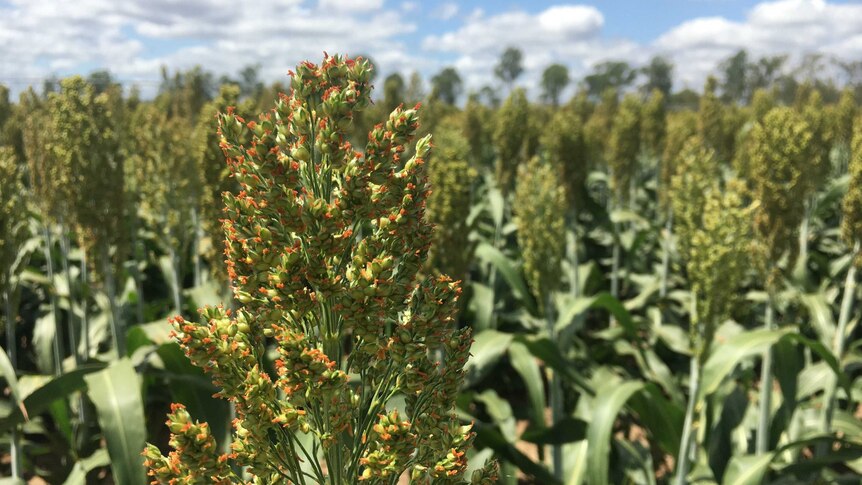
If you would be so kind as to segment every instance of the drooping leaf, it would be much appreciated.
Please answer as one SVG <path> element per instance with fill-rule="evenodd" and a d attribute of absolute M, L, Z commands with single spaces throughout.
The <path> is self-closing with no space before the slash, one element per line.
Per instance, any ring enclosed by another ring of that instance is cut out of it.
<path fill-rule="evenodd" d="M 611 441 L 611 433 L 617 417 L 631 397 L 644 388 L 644 383 L 640 381 L 628 381 L 621 384 L 609 384 L 597 390 L 597 394 L 593 401 L 593 411 L 587 435 L 590 449 L 587 461 L 587 475 L 589 484 L 602 485 L 609 484 L 609 476 Z"/>
<path fill-rule="evenodd" d="M 104 370 L 84 376 L 88 388 L 87 392 L 97 411 L 99 423 L 106 441 L 115 482 L 132 485 L 147 485 L 143 458 L 141 454 L 146 444 L 146 429 L 138 376 L 128 359 L 123 357 Z"/>

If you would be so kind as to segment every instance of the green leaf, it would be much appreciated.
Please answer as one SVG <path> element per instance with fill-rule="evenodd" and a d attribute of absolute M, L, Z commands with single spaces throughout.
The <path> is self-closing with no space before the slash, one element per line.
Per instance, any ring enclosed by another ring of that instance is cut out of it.
<path fill-rule="evenodd" d="M 594 395 L 595 391 L 585 378 L 575 369 L 573 364 L 562 355 L 556 345 L 546 337 L 542 337 L 522 335 L 518 335 L 515 340 L 524 344 L 534 356 L 540 359 L 547 365 L 559 373 L 564 379 L 569 381 L 589 395 Z"/>
<path fill-rule="evenodd" d="M 561 485 L 561 483 L 547 468 L 540 464 L 534 462 L 510 443 L 506 439 L 501 432 L 492 426 L 478 421 L 475 426 L 476 434 L 475 444 L 478 448 L 487 447 L 493 449 L 499 457 L 514 464 L 523 472 L 536 478 L 539 483 L 550 485 Z"/>
<path fill-rule="evenodd" d="M 65 374 L 54 378 L 24 397 L 23 404 L 30 416 L 36 416 L 47 411 L 54 402 L 63 399 L 70 394 L 86 387 L 84 376 L 101 370 L 105 368 L 104 364 L 86 364 Z M 5 430 L 24 421 L 24 416 L 20 409 L 16 409 L 9 415 L 0 420 L 0 430 Z"/>
<path fill-rule="evenodd" d="M 86 485 L 86 475 L 94 469 L 107 466 L 111 463 L 108 451 L 104 448 L 100 448 L 95 451 L 88 457 L 78 460 L 75 464 L 64 482 L 64 485 Z"/>
<path fill-rule="evenodd" d="M 521 440 L 536 444 L 545 445 L 558 445 L 568 443 L 572 443 L 583 440 L 586 437 L 587 423 L 580 419 L 572 417 L 565 417 L 552 427 L 546 428 L 539 428 L 529 427 L 520 437 Z"/>
<path fill-rule="evenodd" d="M 472 295 L 469 306 L 473 316 L 472 326 L 475 332 L 493 328 L 494 294 L 493 289 L 488 286 L 477 282 L 473 282 L 470 287 Z"/>
<path fill-rule="evenodd" d="M 758 356 L 762 354 L 779 340 L 795 330 L 791 329 L 772 330 L 760 329 L 738 334 L 730 338 L 724 343 L 714 343 L 710 354 L 703 367 L 702 384 L 699 395 L 701 399 L 715 392 L 721 383 L 735 368 L 740 361 L 753 356 Z"/>
<path fill-rule="evenodd" d="M 508 284 L 517 298 L 531 314 L 537 315 L 538 311 L 534 301 L 521 274 L 516 268 L 512 261 L 508 258 L 498 249 L 487 243 L 480 243 L 476 250 L 476 257 L 481 260 L 489 263 L 496 267 Z"/>
<path fill-rule="evenodd" d="M 468 385 L 477 383 L 486 375 L 490 372 L 499 360 L 507 351 L 510 343 L 514 337 L 512 334 L 500 332 L 495 330 L 485 330 L 478 333 L 474 336 L 474 341 L 471 347 L 471 356 L 465 367 Z"/>
<path fill-rule="evenodd" d="M 519 374 L 527 390 L 531 408 L 530 411 L 530 419 L 532 426 L 541 428 L 546 426 L 544 410 L 546 406 L 543 380 L 539 366 L 535 358 L 521 341 L 513 341 L 509 347 L 509 355 L 512 366 Z"/>
<path fill-rule="evenodd" d="M 630 381 L 619 384 L 609 384 L 599 389 L 597 394 L 593 401 L 593 412 L 587 435 L 589 450 L 587 469 L 588 482 L 593 485 L 604 485 L 609 483 L 609 475 L 611 440 L 612 429 L 617 417 L 630 398 L 644 388 L 644 383 L 640 381 Z"/>
<path fill-rule="evenodd" d="M 722 485 L 760 485 L 763 481 L 774 456 L 771 452 L 763 455 L 738 455 L 733 457 L 730 461 L 722 481 Z"/>
<path fill-rule="evenodd" d="M 19 409 L 25 420 L 30 420 L 20 394 L 17 377 L 14 367 L 8 356 L 5 352 L 0 351 L 0 371 L 6 380 Z"/>
<path fill-rule="evenodd" d="M 106 441 L 111 460 L 113 476 L 116 483 L 135 485 L 146 485 L 147 483 L 141 454 L 146 444 L 146 431 L 139 379 L 130 361 L 126 358 L 121 358 L 102 371 L 85 376 L 88 387 L 88 394 L 97 411 L 99 423 Z"/>
<path fill-rule="evenodd" d="M 591 309 L 602 309 L 608 311 L 625 330 L 627 334 L 631 337 L 635 336 L 637 332 L 637 327 L 628 311 L 620 301 L 612 296 L 610 293 L 605 292 L 589 297 L 576 298 L 565 308 L 560 313 L 555 326 L 555 331 L 559 334 L 565 331 L 566 328 L 574 323 L 577 316 Z"/>

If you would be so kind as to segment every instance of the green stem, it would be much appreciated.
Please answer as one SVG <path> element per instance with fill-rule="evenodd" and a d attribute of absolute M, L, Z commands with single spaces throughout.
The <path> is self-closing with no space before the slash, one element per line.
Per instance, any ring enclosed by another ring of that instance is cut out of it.
<path fill-rule="evenodd" d="M 194 263 L 194 286 L 200 286 L 202 283 L 202 271 L 200 253 L 201 228 L 196 208 L 191 208 L 191 215 L 192 223 L 194 230 L 194 237 L 192 245 L 192 255 Z"/>
<path fill-rule="evenodd" d="M 125 332 L 121 320 L 116 302 L 116 294 L 114 282 L 113 268 L 112 268 L 109 249 L 105 243 L 102 248 L 102 260 L 105 284 L 109 302 L 111 317 L 111 324 L 115 350 L 120 358 L 126 355 L 125 338 Z"/>
<path fill-rule="evenodd" d="M 89 289 L 89 273 L 87 251 L 83 247 L 81 251 L 82 255 L 81 268 L 82 295 L 81 300 L 82 316 L 81 320 L 82 326 L 82 336 L 85 354 L 85 360 L 90 359 L 90 351 L 89 312 L 89 305 L 88 301 Z"/>
<path fill-rule="evenodd" d="M 691 338 L 692 352 L 690 363 L 689 388 L 689 394 L 679 451 L 675 484 L 680 485 L 686 485 L 690 459 L 694 452 L 696 443 L 692 439 L 694 418 L 700 383 L 700 353 L 696 349 L 697 343 Z M 697 300 L 693 291 L 691 300 L 690 325 L 698 327 L 697 310 Z M 699 335 L 701 333 L 692 329 L 692 336 Z"/>
<path fill-rule="evenodd" d="M 43 229 L 44 237 L 44 252 L 46 263 L 51 295 L 51 306 L 54 319 L 55 331 L 55 335 L 53 340 L 54 370 L 55 375 L 63 375 L 61 342 L 62 330 L 60 320 L 56 291 L 54 287 L 54 272 L 52 256 L 52 250 L 53 244 L 50 229 L 46 223 Z"/>
<path fill-rule="evenodd" d="M 668 213 L 664 233 L 664 241 L 662 253 L 661 281 L 660 292 L 660 298 L 666 298 L 668 291 L 669 266 L 670 258 L 670 249 L 672 240 L 673 216 L 673 212 L 671 208 L 668 208 Z"/>
<path fill-rule="evenodd" d="M 172 273 L 172 277 L 173 281 L 172 290 L 173 303 L 177 313 L 182 313 L 182 304 L 180 290 L 180 265 L 179 258 L 174 249 L 171 242 L 168 243 L 168 256 L 169 256 Z"/>
<path fill-rule="evenodd" d="M 14 372 L 17 373 L 17 362 L 15 332 L 15 320 L 9 288 L 3 287 L 3 295 L 4 311 L 6 323 L 6 339 L 7 353 Z M 21 458 L 20 439 L 18 425 L 14 425 L 11 430 L 10 442 L 10 452 L 11 470 L 12 478 L 17 481 L 21 481 Z M 6 285 L 10 285 L 10 279 L 7 271 Z"/>
<path fill-rule="evenodd" d="M 76 333 L 76 320 L 75 310 L 76 302 L 73 279 L 70 271 L 69 256 L 71 244 L 65 227 L 61 223 L 60 249 L 61 247 L 61 262 L 68 288 L 69 308 L 69 319 L 68 323 L 69 343 L 75 363 L 76 367 L 80 366 L 82 362 L 81 354 Z"/>
<path fill-rule="evenodd" d="M 144 323 L 144 299 L 142 278 L 140 273 L 139 262 L 141 261 L 137 231 L 138 218 L 136 213 L 131 215 L 131 231 L 132 261 L 132 275 L 135 283 L 137 295 L 136 307 L 137 319 L 138 323 Z"/>
<path fill-rule="evenodd" d="M 760 386 L 760 397 L 758 423 L 755 447 L 756 454 L 760 455 L 767 453 L 769 446 L 769 441 L 771 410 L 772 384 L 773 382 L 772 363 L 773 357 L 771 347 L 764 352 L 762 364 Z M 770 290 L 766 307 L 764 328 L 771 331 L 774 327 L 774 299 Z"/>
<path fill-rule="evenodd" d="M 833 352 L 840 365 L 843 357 L 846 341 L 846 331 L 854 301 L 856 286 L 856 259 L 859 255 L 860 249 L 860 243 L 856 242 L 853 249 L 850 267 L 846 276 L 838 323 L 833 342 Z M 831 380 L 824 396 L 823 432 L 827 434 L 831 433 L 832 422 L 836 405 L 836 398 L 838 381 L 837 377 Z M 824 454 L 827 450 L 822 447 L 818 454 Z"/>
<path fill-rule="evenodd" d="M 563 401 L 562 386 L 559 374 L 557 372 L 553 372 L 549 393 L 551 412 L 551 421 L 550 426 L 553 427 L 562 420 L 564 411 L 563 408 Z M 553 470 L 556 477 L 562 481 L 563 479 L 563 450 L 561 444 L 554 444 L 552 447 Z M 557 342 L 557 336 L 554 328 L 555 324 L 552 300 L 550 293 L 545 300 L 545 313 L 549 335 L 554 342 Z"/>

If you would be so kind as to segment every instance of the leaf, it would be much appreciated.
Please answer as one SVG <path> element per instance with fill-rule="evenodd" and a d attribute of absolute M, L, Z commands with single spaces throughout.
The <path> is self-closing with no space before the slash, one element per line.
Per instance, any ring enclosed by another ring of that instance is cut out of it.
<path fill-rule="evenodd" d="M 546 405 L 545 398 L 544 380 L 541 373 L 538 363 L 534 357 L 523 343 L 518 341 L 513 341 L 509 347 L 509 356 L 512 367 L 518 372 L 526 388 L 530 402 L 530 418 L 532 426 L 542 427 L 546 426 L 544 413 Z"/>
<path fill-rule="evenodd" d="M 510 443 L 506 439 L 501 432 L 492 426 L 478 421 L 475 425 L 476 434 L 475 445 L 479 448 L 488 447 L 494 450 L 498 456 L 516 465 L 523 472 L 536 478 L 539 483 L 550 485 L 561 485 L 561 483 L 547 468 L 540 464 L 534 462 Z"/>
<path fill-rule="evenodd" d="M 471 356 L 465 367 L 467 378 L 468 386 L 478 382 L 493 369 L 493 367 L 507 351 L 508 347 L 514 336 L 512 334 L 501 332 L 494 330 L 485 330 L 478 333 L 474 336 L 474 341 L 471 347 Z"/>
<path fill-rule="evenodd" d="M 719 345 L 713 345 L 712 350 L 703 368 L 702 383 L 699 395 L 701 399 L 715 392 L 721 383 L 735 368 L 739 362 L 749 357 L 762 354 L 779 340 L 794 330 L 790 329 L 773 330 L 759 329 L 735 335 Z"/>
<path fill-rule="evenodd" d="M 481 260 L 491 264 L 496 268 L 506 281 L 518 299 L 531 314 L 537 315 L 538 311 L 534 301 L 521 274 L 516 268 L 512 261 L 508 258 L 498 249 L 487 243 L 480 243 L 476 249 L 476 257 Z"/>
<path fill-rule="evenodd" d="M 21 395 L 19 391 L 18 381 L 14 367 L 8 356 L 5 352 L 0 351 L 0 372 L 5 378 L 18 407 L 26 422 L 29 418 L 24 403 L 22 402 Z"/>
<path fill-rule="evenodd" d="M 642 381 L 630 381 L 619 384 L 609 384 L 599 389 L 597 394 L 593 401 L 593 411 L 587 435 L 590 450 L 587 460 L 588 482 L 593 485 L 604 485 L 609 483 L 609 475 L 611 440 L 611 432 L 618 415 L 630 398 L 645 387 Z"/>
<path fill-rule="evenodd" d="M 683 408 L 667 398 L 660 388 L 655 384 L 651 382 L 645 384 L 642 391 L 631 397 L 630 402 L 631 409 L 637 413 L 639 420 L 654 438 L 659 445 L 671 456 L 678 456 L 679 447 L 685 412 Z"/>
<path fill-rule="evenodd" d="M 760 485 L 763 481 L 771 463 L 774 457 L 773 453 L 767 453 L 763 455 L 739 455 L 735 456 L 731 459 L 724 476 L 722 485 Z"/>
<path fill-rule="evenodd" d="M 63 399 L 70 394 L 86 387 L 84 376 L 105 369 L 105 364 L 86 364 L 63 375 L 53 378 L 45 384 L 41 386 L 23 398 L 23 404 L 30 416 L 36 416 L 47 411 L 54 402 Z M 11 414 L 0 419 L 0 430 L 5 430 L 24 421 L 24 416 L 20 409 L 15 409 Z"/>
<path fill-rule="evenodd" d="M 602 309 L 608 311 L 623 328 L 630 337 L 635 336 L 637 332 L 637 328 L 629 313 L 618 299 L 613 297 L 610 293 L 604 292 L 594 296 L 577 298 L 572 301 L 569 306 L 561 311 L 556 323 L 555 332 L 560 333 L 564 332 L 567 327 L 574 323 L 576 317 L 588 310 L 593 309 Z"/>
<path fill-rule="evenodd" d="M 108 466 L 110 462 L 109 452 L 103 448 L 99 448 L 88 457 L 78 460 L 75 464 L 64 482 L 64 485 L 86 485 L 86 475 L 91 471 L 97 468 Z"/>
<path fill-rule="evenodd" d="M 589 395 L 594 395 L 595 391 L 583 376 L 574 369 L 574 365 L 563 356 L 555 344 L 546 337 L 520 335 L 514 338 L 528 347 L 531 353 L 557 372 L 564 378 L 571 382 Z"/>
<path fill-rule="evenodd" d="M 557 445 L 577 442 L 585 439 L 588 425 L 585 421 L 572 417 L 565 417 L 553 426 L 548 428 L 539 428 L 529 427 L 520 437 L 521 440 L 540 445 Z"/>
<path fill-rule="evenodd" d="M 142 452 L 146 444 L 146 431 L 139 379 L 130 361 L 126 357 L 116 361 L 109 367 L 99 372 L 84 376 L 88 386 L 88 394 L 97 411 L 99 423 L 106 441 L 111 460 L 113 476 L 116 483 L 135 485 L 146 485 L 147 481 L 144 470 Z"/>
<path fill-rule="evenodd" d="M 469 305 L 469 307 L 472 312 L 473 317 L 472 326 L 475 333 L 484 330 L 492 328 L 493 324 L 494 298 L 494 290 L 488 286 L 478 282 L 473 282 L 470 287 L 472 291 L 472 296 Z"/>

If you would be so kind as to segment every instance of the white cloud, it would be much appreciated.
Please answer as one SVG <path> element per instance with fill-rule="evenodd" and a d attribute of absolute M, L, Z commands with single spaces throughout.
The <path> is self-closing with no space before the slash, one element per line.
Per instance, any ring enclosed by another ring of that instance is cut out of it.
<path fill-rule="evenodd" d="M 415 31 L 416 26 L 396 11 L 379 10 L 383 0 L 323 0 L 320 5 L 309 7 L 301 0 L 264 0 L 253 5 L 231 0 L 191 0 L 183 2 L 168 0 L 134 0 L 127 2 L 108 0 L 81 0 L 74 3 L 57 0 L 41 2 L 15 0 L 8 6 L 0 5 L 0 42 L 4 47 L 0 62 L 0 82 L 11 83 L 14 92 L 55 72 L 62 75 L 102 68 L 108 69 L 120 79 L 138 82 L 146 95 L 153 93 L 159 82 L 159 66 L 165 65 L 172 69 L 185 69 L 199 64 L 219 75 L 235 73 L 245 65 L 262 63 L 261 75 L 268 81 L 283 79 L 290 68 L 303 59 L 321 59 L 323 52 L 371 55 L 384 71 L 403 68 L 411 62 L 403 44 L 397 37 Z M 147 49 L 154 44 L 161 46 L 160 52 L 150 53 Z"/>
<path fill-rule="evenodd" d="M 366 11 L 372 11 L 381 9 L 383 5 L 383 0 L 320 0 L 319 4 L 321 9 L 332 9 L 338 11 L 357 11 L 361 12 Z"/>
<path fill-rule="evenodd" d="M 467 17 L 460 29 L 439 35 L 426 36 L 422 47 L 428 51 L 455 54 L 456 58 L 454 64 L 470 88 L 474 89 L 486 84 L 494 84 L 493 71 L 501 53 L 508 47 L 516 47 L 522 51 L 525 71 L 519 82 L 528 86 L 536 86 L 543 70 L 550 64 L 555 62 L 567 65 L 574 73 L 583 72 L 586 65 L 590 65 L 598 59 L 616 55 L 635 56 L 636 44 L 625 40 L 614 41 L 602 40 L 601 33 L 605 18 L 595 7 L 579 5 L 551 6 L 538 14 L 514 11 L 487 16 L 480 10 Z"/>
<path fill-rule="evenodd" d="M 459 7 L 457 3 L 453 2 L 447 2 L 440 5 L 435 13 L 436 17 L 443 20 L 449 20 L 453 18 L 457 15 L 459 11 Z"/>
<path fill-rule="evenodd" d="M 698 18 L 687 21 L 660 36 L 653 44 L 653 48 L 668 55 L 675 62 L 677 75 L 683 85 L 699 88 L 708 73 L 714 70 L 716 65 L 740 49 L 745 49 L 753 56 L 788 54 L 795 60 L 809 53 L 818 53 L 845 58 L 857 58 L 862 56 L 862 5 L 828 3 L 823 0 L 779 0 L 760 3 L 750 10 L 744 21 L 738 22 L 718 17 Z"/>
<path fill-rule="evenodd" d="M 234 0 L 90 0 L 62 1 L 0 0 L 0 80 L 17 91 L 54 73 L 62 75 L 107 68 L 122 80 L 143 81 L 144 92 L 152 93 L 159 82 L 159 66 L 182 70 L 199 64 L 219 75 L 235 73 L 244 66 L 260 62 L 264 80 L 285 79 L 286 71 L 302 59 L 320 59 L 322 52 L 370 55 L 377 62 L 381 76 L 397 71 L 407 75 L 416 68 L 427 77 L 446 65 L 455 65 L 471 90 L 486 84 L 497 85 L 492 71 L 504 49 L 511 46 L 523 50 L 525 73 L 518 83 L 536 87 L 542 72 L 551 62 L 567 65 L 575 78 L 584 75 L 595 63 L 618 58 L 639 66 L 655 54 L 665 54 L 675 62 L 678 85 L 698 88 L 719 62 L 743 47 L 754 57 L 790 53 L 798 57 L 809 52 L 850 59 L 862 59 L 862 3 L 838 4 L 823 0 L 778 0 L 756 4 L 741 21 L 716 16 L 690 19 L 665 32 L 652 42 L 640 43 L 624 38 L 609 38 L 603 32 L 605 18 L 597 8 L 584 5 L 554 5 L 534 14 L 519 10 L 465 10 L 458 2 L 446 1 L 431 7 L 428 13 L 460 22 L 455 30 L 422 37 L 420 50 L 411 39 L 423 23 L 415 14 L 427 6 L 414 0 L 396 1 L 387 9 L 383 0 L 262 0 L 251 4 Z"/>

